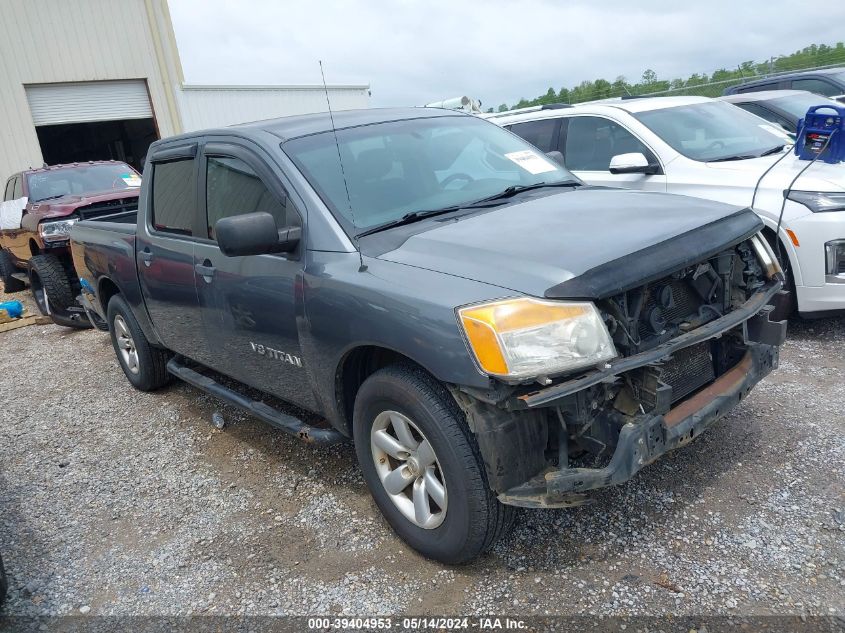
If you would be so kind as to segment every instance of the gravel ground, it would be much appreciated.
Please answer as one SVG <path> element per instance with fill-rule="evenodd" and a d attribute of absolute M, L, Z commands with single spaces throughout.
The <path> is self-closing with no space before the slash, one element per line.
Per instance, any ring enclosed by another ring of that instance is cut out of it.
<path fill-rule="evenodd" d="M 423 560 L 394 536 L 373 505 L 358 472 L 352 447 L 314 449 L 232 409 L 221 408 L 229 424 L 221 431 L 209 424 L 216 402 L 181 383 L 151 395 L 134 391 L 121 373 L 106 334 L 34 325 L 0 335 L 0 547 L 10 579 L 7 615 L 357 614 L 649 614 L 842 614 L 845 603 L 845 358 L 845 319 L 792 323 L 779 367 L 734 411 L 697 440 L 647 468 L 626 485 L 600 492 L 592 505 L 566 510 L 524 512 L 515 530 L 489 554 L 467 567 L 451 568 Z"/>

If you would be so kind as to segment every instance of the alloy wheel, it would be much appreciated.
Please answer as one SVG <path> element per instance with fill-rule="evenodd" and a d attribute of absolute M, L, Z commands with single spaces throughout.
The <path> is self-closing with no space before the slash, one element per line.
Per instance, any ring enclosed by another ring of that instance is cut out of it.
<path fill-rule="evenodd" d="M 133 374 L 138 374 L 140 370 L 138 354 L 134 340 L 127 324 L 124 318 L 119 314 L 114 317 L 114 326 L 115 338 L 119 352 L 126 368 Z"/>
<path fill-rule="evenodd" d="M 395 411 L 383 411 L 376 417 L 371 429 L 371 452 L 379 478 L 392 502 L 409 521 L 422 529 L 433 529 L 441 525 L 446 516 L 448 499 L 445 479 L 436 455 L 431 444 L 419 428 L 407 416 Z"/>

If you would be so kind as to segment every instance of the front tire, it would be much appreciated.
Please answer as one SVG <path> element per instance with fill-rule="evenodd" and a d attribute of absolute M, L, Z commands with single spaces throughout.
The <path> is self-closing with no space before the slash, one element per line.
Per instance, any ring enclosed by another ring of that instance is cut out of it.
<path fill-rule="evenodd" d="M 487 551 L 500 537 L 512 522 L 514 509 L 499 503 L 489 486 L 477 443 L 466 423 L 463 413 L 447 390 L 431 376 L 419 368 L 402 365 L 393 365 L 377 371 L 364 382 L 357 395 L 354 409 L 353 430 L 357 457 L 366 482 L 378 507 L 399 536 L 424 556 L 449 564 L 464 563 Z"/>
<path fill-rule="evenodd" d="M 139 391 L 151 391 L 168 384 L 170 376 L 165 368 L 170 354 L 165 350 L 151 346 L 128 305 L 120 295 L 114 295 L 109 302 L 107 312 L 110 336 L 117 359 L 130 383 Z"/>
<path fill-rule="evenodd" d="M 3 283 L 5 293 L 12 293 L 24 290 L 26 286 L 24 282 L 12 276 L 17 270 L 12 261 L 10 256 L 6 251 L 0 250 L 0 279 Z"/>

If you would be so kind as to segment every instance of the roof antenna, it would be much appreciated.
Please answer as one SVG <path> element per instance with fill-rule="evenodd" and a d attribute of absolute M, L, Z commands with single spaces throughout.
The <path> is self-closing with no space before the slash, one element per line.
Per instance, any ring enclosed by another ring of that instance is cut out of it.
<path fill-rule="evenodd" d="M 322 61 L 318 60 L 328 108 L 332 129 L 337 150 L 340 167 L 344 185 L 351 218 L 354 224 L 355 222 L 353 210 L 342 160 L 341 151 L 339 145 L 338 137 L 333 119 L 333 115 L 323 68 Z M 359 241 L 355 236 L 355 245 L 358 251 L 360 264 L 359 268 L 359 272 L 363 272 L 367 270 L 367 266 L 364 264 Z"/>

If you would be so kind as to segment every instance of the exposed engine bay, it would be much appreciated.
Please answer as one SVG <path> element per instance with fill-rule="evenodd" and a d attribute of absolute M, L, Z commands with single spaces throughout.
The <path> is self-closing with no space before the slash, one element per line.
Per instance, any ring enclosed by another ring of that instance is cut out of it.
<path fill-rule="evenodd" d="M 628 356 L 650 349 L 682 333 L 688 332 L 722 316 L 743 304 L 751 294 L 763 286 L 766 281 L 763 270 L 753 250 L 747 241 L 708 260 L 680 270 L 663 279 L 623 293 L 598 303 L 616 347 L 623 355 Z"/>
<path fill-rule="evenodd" d="M 465 401 L 468 415 L 491 472 L 487 472 L 502 501 L 516 505 L 558 507 L 584 502 L 583 491 L 622 482 L 666 451 L 689 442 L 744 397 L 755 383 L 777 366 L 778 346 L 785 336 L 785 322 L 769 320 L 772 301 L 782 284 L 761 261 L 757 236 L 644 285 L 595 301 L 620 357 L 602 368 L 563 378 L 539 390 L 523 385 L 484 403 Z"/>

